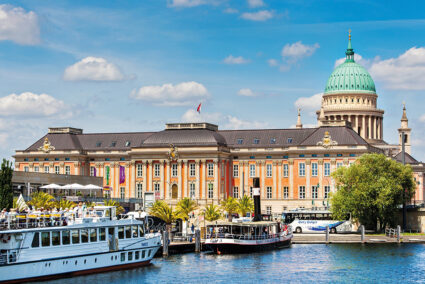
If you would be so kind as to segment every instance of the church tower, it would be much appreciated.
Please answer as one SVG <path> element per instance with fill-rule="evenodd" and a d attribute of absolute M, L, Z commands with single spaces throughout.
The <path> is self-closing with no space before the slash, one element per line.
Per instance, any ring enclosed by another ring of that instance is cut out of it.
<path fill-rule="evenodd" d="M 321 109 L 317 113 L 317 117 L 319 125 L 324 125 L 341 124 L 341 122 L 346 121 L 350 123 L 352 128 L 363 138 L 371 144 L 383 144 L 383 117 L 384 111 L 377 108 L 377 95 L 373 79 L 365 68 L 355 62 L 354 53 L 351 42 L 351 32 L 350 30 L 347 50 L 345 53 L 346 57 L 345 61 L 340 65 L 336 67 L 328 79 L 322 99 Z"/>
<path fill-rule="evenodd" d="M 404 102 L 403 105 L 403 112 L 401 120 L 401 126 L 398 130 L 399 134 L 399 143 L 400 149 L 401 151 L 402 143 L 402 133 L 404 133 L 405 152 L 409 154 L 411 154 L 411 128 L 408 127 L 408 119 L 406 113 L 406 108 Z"/>

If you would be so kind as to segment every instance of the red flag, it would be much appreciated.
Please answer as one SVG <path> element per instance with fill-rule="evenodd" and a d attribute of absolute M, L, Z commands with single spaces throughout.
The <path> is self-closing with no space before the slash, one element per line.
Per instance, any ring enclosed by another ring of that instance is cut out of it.
<path fill-rule="evenodd" d="M 197 108 L 197 112 L 200 113 L 201 111 L 201 104 L 203 103 L 200 103 Z"/>

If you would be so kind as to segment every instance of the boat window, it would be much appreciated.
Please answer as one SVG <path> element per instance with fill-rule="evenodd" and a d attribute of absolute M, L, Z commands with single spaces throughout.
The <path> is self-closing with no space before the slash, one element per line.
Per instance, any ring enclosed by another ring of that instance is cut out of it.
<path fill-rule="evenodd" d="M 139 232 L 139 236 L 142 237 L 144 236 L 144 229 L 142 225 L 140 225 L 138 226 Z"/>
<path fill-rule="evenodd" d="M 60 231 L 52 231 L 52 244 L 53 246 L 57 246 L 60 245 Z"/>
<path fill-rule="evenodd" d="M 37 232 L 35 233 L 34 234 L 34 235 L 32 243 L 32 247 L 39 247 L 40 245 L 39 233 Z"/>
<path fill-rule="evenodd" d="M 100 241 L 104 241 L 106 240 L 105 229 L 106 228 L 100 228 L 99 231 L 99 239 Z"/>
<path fill-rule="evenodd" d="M 79 244 L 80 242 L 79 234 L 79 230 L 72 230 L 72 243 L 75 244 Z"/>
<path fill-rule="evenodd" d="M 137 224 L 136 226 L 132 226 L 132 236 L 133 238 L 137 238 L 138 236 L 138 231 Z"/>
<path fill-rule="evenodd" d="M 66 230 L 67 231 L 62 231 L 62 244 L 65 245 L 69 245 L 70 243 L 70 231 Z"/>
<path fill-rule="evenodd" d="M 131 226 L 125 226 L 125 234 L 126 238 L 131 238 Z"/>
<path fill-rule="evenodd" d="M 121 261 L 125 261 L 125 253 L 121 253 L 121 257 L 120 255 L 121 258 Z"/>
<path fill-rule="evenodd" d="M 42 245 L 43 247 L 50 246 L 50 232 L 42 232 L 41 235 L 41 239 Z"/>
<path fill-rule="evenodd" d="M 143 250 L 142 253 L 142 259 L 146 258 L 145 257 L 145 250 Z"/>
<path fill-rule="evenodd" d="M 88 230 L 86 229 L 82 229 L 81 232 L 81 242 L 83 243 L 87 243 L 88 241 Z"/>
<path fill-rule="evenodd" d="M 138 251 L 136 251 L 135 254 L 135 260 L 139 260 L 140 256 L 140 252 Z"/>
<path fill-rule="evenodd" d="M 119 227 L 118 230 L 118 235 L 119 239 L 124 239 L 124 227 Z"/>
<path fill-rule="evenodd" d="M 130 262 L 133 258 L 133 253 L 132 252 L 128 252 L 128 259 Z"/>
<path fill-rule="evenodd" d="M 149 249 L 148 253 L 148 257 L 150 257 L 152 252 L 152 249 Z"/>
<path fill-rule="evenodd" d="M 97 242 L 97 229 L 90 229 L 90 242 Z"/>

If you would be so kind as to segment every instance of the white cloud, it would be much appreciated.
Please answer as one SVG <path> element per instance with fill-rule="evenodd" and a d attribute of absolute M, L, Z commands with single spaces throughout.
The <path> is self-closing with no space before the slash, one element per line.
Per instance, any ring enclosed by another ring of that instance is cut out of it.
<path fill-rule="evenodd" d="M 227 9 L 223 10 L 224 13 L 229 14 L 236 14 L 240 12 L 236 9 L 232 8 L 228 7 L 230 8 L 225 8 Z"/>
<path fill-rule="evenodd" d="M 425 122 L 425 114 L 421 115 L 423 116 L 420 116 L 419 120 L 422 122 Z"/>
<path fill-rule="evenodd" d="M 15 7 L 11 5 L 6 4 L 4 5 L 0 5 L 0 40 L 8 40 L 24 45 L 34 45 L 40 43 L 40 30 L 37 16 L 33 11 L 27 12 L 21 7 Z"/>
<path fill-rule="evenodd" d="M 244 64 L 249 62 L 249 60 L 244 58 L 241 56 L 235 57 L 231 55 L 230 55 L 224 59 L 223 62 L 227 64 Z"/>
<path fill-rule="evenodd" d="M 425 47 L 412 47 L 398 57 L 384 60 L 378 59 L 374 61 L 369 69 L 369 71 L 374 79 L 383 83 L 385 87 L 389 89 L 406 90 L 425 90 L 425 80 L 423 79 L 425 76 Z"/>
<path fill-rule="evenodd" d="M 318 94 L 316 94 L 310 97 L 301 97 L 296 100 L 294 104 L 296 108 L 300 108 L 304 110 L 311 111 L 315 111 L 319 110 L 321 106 L 322 96 L 324 94 L 320 93 Z"/>
<path fill-rule="evenodd" d="M 251 8 L 255 8 L 264 6 L 266 4 L 262 1 L 264 0 L 247 0 L 248 6 Z"/>
<path fill-rule="evenodd" d="M 219 129 L 251 129 L 266 128 L 270 125 L 266 122 L 244 120 L 230 115 L 225 115 L 221 113 L 197 113 L 195 109 L 188 109 L 183 115 L 181 119 L 184 122 L 206 122 L 213 123 L 219 125 Z"/>
<path fill-rule="evenodd" d="M 238 91 L 238 95 L 240 96 L 253 97 L 258 95 L 254 93 L 251 89 L 247 88 L 243 88 Z"/>
<path fill-rule="evenodd" d="M 97 57 L 86 57 L 80 61 L 66 68 L 63 76 L 64 80 L 73 81 L 116 81 L 123 80 L 124 76 L 118 67 L 112 63 L 109 63 L 106 59 Z"/>
<path fill-rule="evenodd" d="M 210 96 L 207 90 L 202 84 L 192 81 L 190 82 L 183 82 L 176 85 L 169 84 L 165 84 L 161 86 L 148 86 L 142 87 L 137 90 L 133 90 L 130 96 L 135 99 L 146 101 L 158 106 L 173 106 L 196 105 Z"/>
<path fill-rule="evenodd" d="M 224 0 L 167 0 L 168 7 L 180 7 L 185 8 L 196 7 L 202 5 L 219 5 Z"/>
<path fill-rule="evenodd" d="M 270 67 L 274 67 L 279 65 L 278 64 L 277 60 L 273 59 L 270 59 L 267 61 Z"/>
<path fill-rule="evenodd" d="M 19 95 L 15 94 L 11 94 L 7 96 L 0 98 L 0 116 L 41 116 L 45 117 L 49 116 L 58 115 L 63 116 L 67 112 L 67 108 L 64 102 L 56 99 L 51 96 L 46 94 L 42 94 L 38 95 L 30 92 L 24 92 Z"/>
<path fill-rule="evenodd" d="M 282 57 L 286 59 L 291 64 L 303 58 L 311 56 L 316 50 L 320 47 L 318 43 L 316 43 L 312 45 L 305 45 L 300 41 L 299 41 L 292 44 L 286 44 L 282 49 L 281 53 Z"/>
<path fill-rule="evenodd" d="M 361 55 L 356 53 L 354 56 L 354 58 L 355 62 L 361 65 L 366 68 L 368 68 L 370 65 L 371 61 L 362 57 Z M 335 61 L 334 68 L 345 62 L 346 58 L 344 57 L 345 58 L 340 58 Z"/>
<path fill-rule="evenodd" d="M 241 18 L 248 20 L 257 21 L 265 21 L 270 19 L 274 17 L 274 13 L 273 11 L 265 10 L 259 10 L 261 11 L 253 12 L 246 12 L 241 15 Z"/>

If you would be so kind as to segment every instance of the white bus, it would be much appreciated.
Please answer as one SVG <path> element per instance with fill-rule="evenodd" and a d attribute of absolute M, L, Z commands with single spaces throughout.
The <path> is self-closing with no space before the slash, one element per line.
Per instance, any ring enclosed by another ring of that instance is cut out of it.
<path fill-rule="evenodd" d="M 290 225 L 295 233 L 323 233 L 326 231 L 326 227 L 329 225 L 330 233 L 345 233 L 352 232 L 353 228 L 352 224 L 348 215 L 345 220 L 333 220 L 330 211 L 324 210 L 292 210 L 290 211 L 284 211 L 282 214 L 282 218 L 284 223 Z"/>

